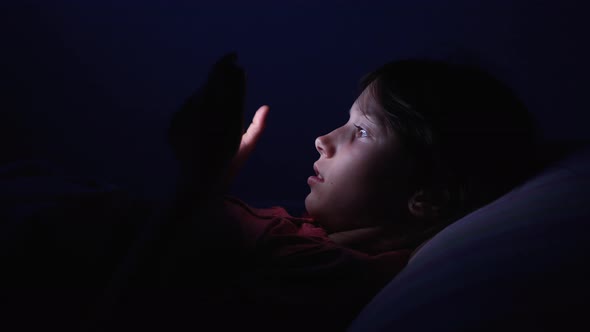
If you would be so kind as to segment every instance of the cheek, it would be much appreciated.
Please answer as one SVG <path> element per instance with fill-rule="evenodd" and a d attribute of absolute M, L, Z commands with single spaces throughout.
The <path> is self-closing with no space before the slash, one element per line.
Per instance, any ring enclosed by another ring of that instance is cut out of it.
<path fill-rule="evenodd" d="M 396 167 L 396 162 L 390 158 L 383 158 L 387 155 L 387 151 L 373 151 L 372 154 L 363 155 L 359 154 L 350 160 L 345 170 L 346 171 L 349 185 L 356 189 L 356 194 L 368 199 L 375 201 L 382 201 L 384 197 L 390 197 L 398 191 L 402 190 L 403 184 L 402 182 L 404 175 L 399 167 Z"/>
<path fill-rule="evenodd" d="M 346 173 L 358 183 L 372 186 L 381 176 L 385 174 L 385 163 L 380 160 L 379 156 L 368 154 L 358 153 L 356 154 L 351 154 L 349 159 L 344 166 Z"/>
<path fill-rule="evenodd" d="M 338 164 L 338 168 L 334 168 L 334 177 L 327 181 L 327 189 L 331 191 L 335 197 L 340 197 L 343 205 L 364 202 L 369 198 L 375 195 L 375 192 L 379 187 L 382 171 L 378 169 L 377 165 L 370 163 L 370 160 L 361 154 L 350 154 L 342 162 Z"/>
<path fill-rule="evenodd" d="M 334 159 L 330 168 L 329 177 L 326 178 L 326 182 L 315 187 L 312 190 L 313 197 L 317 198 L 323 203 L 328 203 L 332 208 L 349 210 L 352 206 L 373 205 L 377 200 L 381 201 L 383 197 L 391 190 L 392 176 L 388 162 L 382 158 L 385 152 L 378 150 L 370 150 L 368 145 L 359 145 L 354 148 L 339 151 L 340 154 Z"/>

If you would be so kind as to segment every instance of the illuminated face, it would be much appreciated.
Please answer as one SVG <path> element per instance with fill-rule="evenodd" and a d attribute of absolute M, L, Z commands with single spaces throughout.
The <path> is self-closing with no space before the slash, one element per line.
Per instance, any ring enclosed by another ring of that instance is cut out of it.
<path fill-rule="evenodd" d="M 399 140 L 393 132 L 386 127 L 385 120 L 379 117 L 381 110 L 366 88 L 351 107 L 349 121 L 342 126 L 316 139 L 315 145 L 321 157 L 315 162 L 314 167 L 317 176 L 309 177 L 308 182 L 311 190 L 305 200 L 306 211 L 330 233 L 366 227 L 375 226 L 400 214 L 406 206 L 407 199 L 404 195 L 406 186 L 404 181 L 408 172 L 400 146 Z"/>

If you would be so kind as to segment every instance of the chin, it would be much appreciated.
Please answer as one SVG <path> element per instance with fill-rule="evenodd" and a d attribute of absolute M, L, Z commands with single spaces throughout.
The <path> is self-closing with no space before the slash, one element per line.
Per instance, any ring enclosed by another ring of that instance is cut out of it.
<path fill-rule="evenodd" d="M 305 208 L 307 212 L 310 216 L 313 216 L 313 206 L 312 202 L 311 204 L 312 198 L 310 198 L 311 194 L 311 193 L 307 195 L 304 202 Z"/>
<path fill-rule="evenodd" d="M 313 198 L 311 193 L 306 197 L 305 202 L 305 209 L 308 215 L 315 220 L 317 220 L 319 215 L 318 212 L 317 201 Z"/>

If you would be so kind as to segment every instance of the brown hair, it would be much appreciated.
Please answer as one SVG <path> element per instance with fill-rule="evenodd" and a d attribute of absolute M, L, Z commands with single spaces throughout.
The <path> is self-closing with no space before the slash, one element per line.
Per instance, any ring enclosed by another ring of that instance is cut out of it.
<path fill-rule="evenodd" d="M 496 199 L 529 177 L 532 173 L 536 134 L 532 118 L 524 105 L 509 88 L 479 68 L 430 60 L 402 60 L 389 63 L 364 77 L 361 82 L 361 90 L 368 88 L 374 99 L 381 107 L 389 128 L 396 133 L 413 163 L 411 179 L 412 191 L 422 189 L 434 198 L 444 192 L 448 200 L 441 212 L 441 221 L 445 225 Z"/>

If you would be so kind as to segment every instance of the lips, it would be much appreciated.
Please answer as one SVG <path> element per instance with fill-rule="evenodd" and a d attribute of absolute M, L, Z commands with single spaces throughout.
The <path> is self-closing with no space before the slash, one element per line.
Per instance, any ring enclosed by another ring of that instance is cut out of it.
<path fill-rule="evenodd" d="M 316 176 L 322 183 L 324 180 L 324 179 L 320 173 L 316 164 L 315 165 L 314 163 L 313 168 L 316 174 Z"/>

